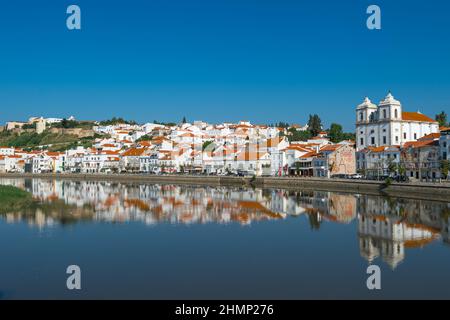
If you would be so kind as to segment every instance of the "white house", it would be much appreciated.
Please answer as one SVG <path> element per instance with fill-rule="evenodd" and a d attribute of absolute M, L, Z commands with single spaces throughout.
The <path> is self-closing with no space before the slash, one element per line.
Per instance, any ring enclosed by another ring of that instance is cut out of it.
<path fill-rule="evenodd" d="M 365 175 L 370 176 L 388 175 L 392 172 L 389 171 L 391 164 L 396 165 L 400 164 L 401 155 L 399 146 L 381 146 L 379 147 L 369 147 L 356 153 L 356 159 L 357 171 Z"/>
<path fill-rule="evenodd" d="M 15 149 L 13 147 L 9 147 L 3 146 L 5 147 L 0 147 L 0 155 L 5 156 L 11 156 L 15 154 Z"/>
<path fill-rule="evenodd" d="M 440 150 L 440 156 L 442 160 L 450 160 L 450 128 L 444 129 L 446 130 L 441 131 L 441 135 L 439 140 Z"/>

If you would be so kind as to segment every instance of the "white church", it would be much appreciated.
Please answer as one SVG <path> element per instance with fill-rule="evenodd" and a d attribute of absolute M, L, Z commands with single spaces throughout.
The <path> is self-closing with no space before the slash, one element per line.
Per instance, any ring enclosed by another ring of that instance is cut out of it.
<path fill-rule="evenodd" d="M 390 92 L 378 105 L 373 104 L 367 96 L 363 103 L 357 106 L 356 111 L 356 145 L 358 151 L 366 148 L 370 146 L 381 146 L 402 145 L 407 142 L 416 140 L 426 135 L 439 132 L 439 127 L 438 122 L 427 116 L 419 112 L 407 112 L 403 111 L 400 101 L 396 100 Z"/>

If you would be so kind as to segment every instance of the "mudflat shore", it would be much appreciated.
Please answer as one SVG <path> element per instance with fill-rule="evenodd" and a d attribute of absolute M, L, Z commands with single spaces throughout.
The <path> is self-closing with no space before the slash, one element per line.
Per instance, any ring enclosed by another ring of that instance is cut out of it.
<path fill-rule="evenodd" d="M 392 183 L 388 185 L 381 181 L 354 180 L 346 179 L 309 178 L 287 177 L 258 177 L 254 178 L 246 177 L 222 176 L 169 175 L 129 174 L 62 174 L 0 173 L 0 178 L 31 178 L 54 179 L 84 180 L 97 181 L 115 181 L 127 183 L 139 182 L 173 184 L 205 185 L 216 186 L 240 186 L 268 188 L 299 189 L 333 191 L 351 193 L 382 194 L 399 197 L 414 198 L 429 200 L 446 201 L 450 202 L 450 183 L 428 183 L 424 182 L 410 183 Z"/>

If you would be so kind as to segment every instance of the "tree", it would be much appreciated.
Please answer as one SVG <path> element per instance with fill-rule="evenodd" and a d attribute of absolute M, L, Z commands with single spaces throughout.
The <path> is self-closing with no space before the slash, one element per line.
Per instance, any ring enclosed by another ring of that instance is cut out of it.
<path fill-rule="evenodd" d="M 150 141 L 152 140 L 152 136 L 151 136 L 147 134 L 146 134 L 142 136 L 136 140 L 136 142 L 149 141 Z"/>
<path fill-rule="evenodd" d="M 317 136 L 322 130 L 322 126 L 320 117 L 316 114 L 312 115 L 309 115 L 308 128 L 308 129 L 313 136 Z"/>
<path fill-rule="evenodd" d="M 406 168 L 404 164 L 403 163 L 399 163 L 397 166 L 398 173 L 402 178 L 406 177 Z"/>
<path fill-rule="evenodd" d="M 438 114 L 435 116 L 435 120 L 438 121 L 439 125 L 440 126 L 444 127 L 449 126 L 449 123 L 447 121 L 447 116 L 446 112 L 442 111 L 442 112 Z"/>
<path fill-rule="evenodd" d="M 288 132 L 287 137 L 289 142 L 294 141 L 306 141 L 312 137 L 311 133 L 308 131 L 299 131 L 296 129 L 291 127 L 291 128 L 288 129 Z M 281 133 L 280 132 L 280 137 L 285 135 Z"/>
<path fill-rule="evenodd" d="M 185 115 L 182 120 L 182 122 L 183 124 L 187 122 Z"/>
<path fill-rule="evenodd" d="M 213 143 L 213 141 L 209 140 L 208 141 L 204 141 L 202 147 L 202 151 L 204 151 L 208 148 L 208 150 L 208 151 L 212 151 L 215 147 Z M 209 146 L 210 146 L 209 149 L 208 146 Z"/>
<path fill-rule="evenodd" d="M 121 124 L 125 124 L 136 125 L 137 123 L 136 121 L 132 120 L 126 120 L 120 117 L 119 118 L 115 117 L 114 117 L 109 120 L 105 120 L 100 122 L 100 125 L 110 125 Z"/>
<path fill-rule="evenodd" d="M 343 140 L 343 132 L 342 127 L 341 125 L 336 123 L 332 123 L 329 130 L 328 131 L 328 137 L 330 138 L 331 142 L 335 143 L 339 142 Z"/>
<path fill-rule="evenodd" d="M 440 167 L 441 175 L 443 178 L 447 178 L 449 173 L 450 165 L 450 161 L 448 160 L 441 160 Z"/>
<path fill-rule="evenodd" d="M 396 162 L 395 162 L 390 158 L 389 157 L 388 164 L 388 171 L 390 176 L 396 174 L 398 170 L 398 166 Z"/>

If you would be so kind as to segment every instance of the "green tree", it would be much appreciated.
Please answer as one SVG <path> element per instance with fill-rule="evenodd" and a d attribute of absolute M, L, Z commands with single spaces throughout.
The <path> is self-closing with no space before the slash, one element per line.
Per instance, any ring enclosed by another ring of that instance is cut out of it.
<path fill-rule="evenodd" d="M 435 120 L 438 121 L 439 125 L 444 127 L 449 125 L 447 121 L 447 116 L 446 112 L 442 111 L 442 112 L 438 114 L 435 116 Z"/>
<path fill-rule="evenodd" d="M 343 140 L 343 132 L 342 127 L 341 125 L 336 123 L 332 123 L 329 130 L 328 131 L 328 137 L 330 138 L 331 142 L 335 143 L 339 142 Z"/>
<path fill-rule="evenodd" d="M 312 137 L 311 133 L 308 131 L 299 131 L 294 128 L 289 128 L 288 131 L 287 137 L 289 142 L 294 141 L 306 141 Z M 281 133 L 280 136 L 282 136 Z"/>
<path fill-rule="evenodd" d="M 119 118 L 115 117 L 114 117 L 109 120 L 105 120 L 100 122 L 100 125 L 110 125 L 121 124 L 125 124 L 136 125 L 137 123 L 136 121 L 132 120 L 126 120 L 120 117 Z"/>
<path fill-rule="evenodd" d="M 398 165 L 391 159 L 389 159 L 388 162 L 388 171 L 390 175 L 395 174 L 396 174 L 398 169 Z"/>
<path fill-rule="evenodd" d="M 316 114 L 312 115 L 309 115 L 308 128 L 308 129 L 313 136 L 317 136 L 322 130 L 322 125 L 320 117 Z"/>
<path fill-rule="evenodd" d="M 208 148 L 209 151 L 212 151 L 214 148 L 213 141 L 204 141 L 202 147 L 202 151 L 206 151 L 204 150 Z"/>
<path fill-rule="evenodd" d="M 404 164 L 403 163 L 399 163 L 397 166 L 398 173 L 401 177 L 405 177 L 406 175 L 406 168 Z"/>
<path fill-rule="evenodd" d="M 444 178 L 447 178 L 449 173 L 450 165 L 450 161 L 448 160 L 441 160 L 440 165 L 441 176 Z"/>
<path fill-rule="evenodd" d="M 137 142 L 146 141 L 150 141 L 152 140 L 152 136 L 151 136 L 147 134 L 146 134 L 142 136 L 135 141 Z"/>

